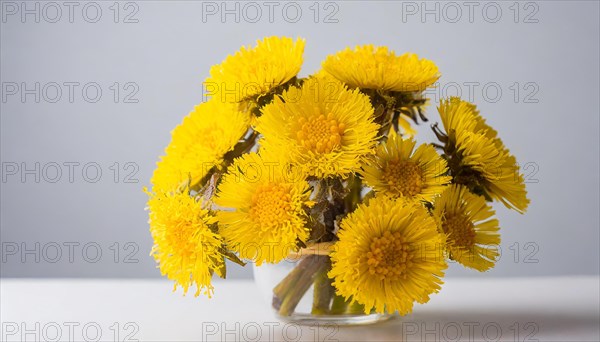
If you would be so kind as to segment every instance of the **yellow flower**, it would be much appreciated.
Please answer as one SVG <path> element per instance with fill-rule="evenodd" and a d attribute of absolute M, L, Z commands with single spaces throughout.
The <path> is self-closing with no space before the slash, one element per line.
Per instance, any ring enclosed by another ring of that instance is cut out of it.
<path fill-rule="evenodd" d="M 364 164 L 362 174 L 366 184 L 371 187 L 377 192 L 394 197 L 403 196 L 430 202 L 443 191 L 452 178 L 446 175 L 448 170 L 446 161 L 439 156 L 432 145 L 422 144 L 415 150 L 416 141 L 412 139 L 403 139 L 392 131 L 387 141 L 378 145 L 376 154 L 373 159 Z"/>
<path fill-rule="evenodd" d="M 288 175 L 281 165 L 269 159 L 264 159 L 254 152 L 237 158 L 224 177 L 214 202 L 219 206 L 230 210 L 218 211 L 219 231 L 226 241 L 229 248 L 239 253 L 241 258 L 253 260 L 258 266 L 264 262 L 275 263 L 281 261 L 292 251 L 297 251 L 297 240 L 305 242 L 310 234 L 306 226 L 307 216 L 306 210 L 313 204 L 309 201 L 310 189 L 303 176 L 299 178 Z"/>
<path fill-rule="evenodd" d="M 209 93 L 220 100 L 230 102 L 238 102 L 269 93 L 273 89 L 286 83 L 298 74 L 302 65 L 305 40 L 300 38 L 295 41 L 291 38 L 273 36 L 257 41 L 256 47 L 243 47 L 233 55 L 229 55 L 221 64 L 213 66 L 210 71 L 210 77 L 206 79 L 205 86 Z"/>
<path fill-rule="evenodd" d="M 224 276 L 224 258 L 220 251 L 222 247 L 222 238 L 212 230 L 216 220 L 207 209 L 203 208 L 203 203 L 182 192 L 161 192 L 151 195 L 148 204 L 150 229 L 154 242 L 151 254 L 155 259 L 162 274 L 175 282 L 174 291 L 179 284 L 186 294 L 190 286 L 197 285 L 196 297 L 202 292 L 210 297 L 213 291 L 211 279 L 213 273 Z"/>
<path fill-rule="evenodd" d="M 487 124 L 486 120 L 481 116 L 479 111 L 475 105 L 466 101 L 461 100 L 459 97 L 451 97 L 448 99 L 442 100 L 438 109 L 445 129 L 449 136 L 452 137 L 456 134 L 464 131 L 468 131 L 485 135 L 489 139 L 498 139 L 499 143 L 502 144 L 499 138 L 497 138 L 497 131 Z"/>
<path fill-rule="evenodd" d="M 474 105 L 455 97 L 446 100 L 442 100 L 438 109 L 448 138 L 446 154 L 451 158 L 448 162 L 455 183 L 464 184 L 477 194 L 484 194 L 503 203 L 506 207 L 516 210 L 521 213 L 525 212 L 529 203 L 523 176 L 520 172 L 516 159 L 505 146 L 501 139 L 497 137 L 497 132 L 486 123 L 479 113 Z"/>
<path fill-rule="evenodd" d="M 440 76 L 437 66 L 432 61 L 425 59 L 420 59 L 416 54 L 408 53 L 398 56 L 386 47 L 375 47 L 371 45 L 357 46 L 353 51 L 349 48 L 327 57 L 322 66 L 326 71 L 341 81 L 352 87 L 389 91 L 406 92 L 420 92 L 434 84 Z"/>
<path fill-rule="evenodd" d="M 438 231 L 436 222 L 423 207 L 401 198 L 394 201 L 386 197 L 376 197 L 367 204 L 362 204 L 352 213 L 342 220 L 338 236 L 339 240 L 334 246 L 331 256 L 332 266 L 329 277 L 334 279 L 333 284 L 338 294 L 349 300 L 363 304 L 367 313 L 374 308 L 377 313 L 398 311 L 402 315 L 410 313 L 414 302 L 423 303 L 427 302 L 431 293 L 438 292 L 442 285 L 443 270 L 447 267 L 441 250 L 444 242 L 443 237 Z"/>
<path fill-rule="evenodd" d="M 442 123 L 448 136 L 452 139 L 458 132 L 468 131 L 473 132 L 477 132 L 483 127 L 478 125 L 478 117 L 480 117 L 479 113 L 476 109 L 476 106 L 457 97 L 450 97 L 449 99 L 441 100 L 440 105 L 438 109 Z M 476 131 L 476 127 L 480 128 Z"/>
<path fill-rule="evenodd" d="M 301 87 L 291 87 L 280 96 L 274 98 L 273 102 L 264 107 L 256 128 L 264 137 L 260 144 L 279 157 L 281 161 L 303 169 L 308 175 L 317 177 L 344 176 L 359 170 L 361 161 L 374 150 L 379 125 L 373 123 L 373 110 L 368 97 L 356 90 L 349 90 L 337 80 L 325 81 L 320 78 L 308 78 Z"/>
<path fill-rule="evenodd" d="M 447 237 L 447 248 L 450 258 L 457 261 L 463 265 L 481 271 L 485 271 L 493 267 L 499 255 L 498 248 L 500 241 L 498 220 L 493 217 L 495 213 L 491 207 L 487 205 L 485 199 L 480 196 L 473 195 L 465 186 L 453 184 L 435 201 L 433 213 L 440 223 L 441 230 Z"/>
<path fill-rule="evenodd" d="M 202 179 L 212 167 L 218 167 L 222 163 L 224 155 L 233 148 L 236 144 L 246 133 L 250 123 L 249 114 L 238 112 L 236 106 L 213 99 L 197 106 L 194 109 L 172 133 L 172 139 L 165 151 L 166 155 L 161 158 L 151 180 L 154 191 L 170 191 L 178 188 L 190 181 L 190 185 L 194 185 Z"/>
<path fill-rule="evenodd" d="M 520 170 L 515 157 L 511 155 L 507 155 L 494 180 L 487 183 L 487 188 L 489 193 L 492 198 L 501 202 L 508 208 L 513 209 L 523 214 L 527 209 L 530 202 L 528 198 L 523 175 Z"/>
<path fill-rule="evenodd" d="M 409 138 L 415 137 L 417 132 L 412 126 L 410 122 L 407 120 L 405 115 L 399 115 L 397 121 L 398 119 L 398 126 L 400 134 L 404 137 Z"/>

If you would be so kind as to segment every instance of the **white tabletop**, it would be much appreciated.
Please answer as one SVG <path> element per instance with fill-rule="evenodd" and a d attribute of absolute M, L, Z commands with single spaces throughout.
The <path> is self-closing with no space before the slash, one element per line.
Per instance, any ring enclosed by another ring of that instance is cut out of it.
<path fill-rule="evenodd" d="M 208 340 L 367 341 L 438 341 L 600 341 L 600 283 L 598 277 L 549 277 L 545 278 L 506 278 L 502 279 L 464 278 L 448 278 L 441 292 L 433 296 L 429 304 L 416 306 L 412 315 L 369 326 L 342 327 L 320 326 L 301 326 L 277 321 L 251 281 L 229 280 L 215 283 L 216 291 L 212 299 L 190 296 L 182 297 L 181 292 L 171 293 L 172 284 L 164 280 L 85 280 L 63 279 L 50 280 L 20 279 L 1 279 L 0 288 L 1 301 L 2 341 L 96 341 L 199 341 Z"/>

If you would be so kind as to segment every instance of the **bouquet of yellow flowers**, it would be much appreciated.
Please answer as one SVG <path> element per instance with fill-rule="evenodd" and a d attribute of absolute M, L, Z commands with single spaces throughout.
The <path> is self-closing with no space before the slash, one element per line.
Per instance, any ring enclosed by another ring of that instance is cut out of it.
<path fill-rule="evenodd" d="M 499 223 L 489 202 L 497 201 L 523 214 L 528 205 L 524 181 L 516 160 L 473 104 L 452 96 L 436 105 L 443 126 L 431 125 L 438 142 L 416 145 L 412 124 L 427 120 L 424 111 L 429 102 L 423 93 L 441 77 L 436 64 L 410 53 L 397 55 L 386 47 L 360 46 L 330 55 L 324 60 L 320 71 L 306 78 L 299 77 L 305 43 L 303 39 L 268 37 L 227 57 L 221 64 L 213 66 L 204 84 L 209 99 L 197 106 L 172 133 L 172 138 L 151 179 L 152 189 L 147 191 L 150 229 L 154 242 L 152 253 L 162 274 L 187 291 L 194 284 L 197 292 L 212 296 L 212 276 L 226 277 L 226 259 L 243 266 L 247 261 L 260 265 L 294 259 L 298 264 L 273 290 L 273 305 L 281 316 L 290 316 L 310 286 L 314 289 L 312 314 L 357 313 L 410 313 L 414 303 L 426 303 L 430 295 L 440 290 L 448 259 L 482 272 L 492 268 L 498 257 Z"/>

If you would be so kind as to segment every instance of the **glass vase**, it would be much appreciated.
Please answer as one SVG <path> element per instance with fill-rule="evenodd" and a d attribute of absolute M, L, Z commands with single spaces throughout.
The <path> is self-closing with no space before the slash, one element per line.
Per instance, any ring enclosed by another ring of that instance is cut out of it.
<path fill-rule="evenodd" d="M 386 320 L 393 316 L 388 314 L 366 313 L 363 306 L 356 303 L 351 303 L 342 297 L 335 294 L 335 290 L 327 274 L 331 267 L 330 255 L 324 255 L 305 255 L 287 259 L 275 264 L 264 264 L 253 267 L 255 281 L 264 299 L 273 309 L 278 319 L 288 322 L 311 325 L 317 324 L 350 325 L 370 324 Z"/>

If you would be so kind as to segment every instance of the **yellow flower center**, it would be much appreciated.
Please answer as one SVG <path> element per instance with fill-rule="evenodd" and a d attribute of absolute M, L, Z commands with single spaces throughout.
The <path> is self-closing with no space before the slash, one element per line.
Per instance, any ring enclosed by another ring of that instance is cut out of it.
<path fill-rule="evenodd" d="M 322 154 L 333 151 L 341 142 L 345 127 L 345 123 L 340 123 L 330 114 L 326 117 L 325 115 L 321 115 L 315 118 L 310 118 L 300 117 L 297 122 L 298 128 L 296 135 L 297 141 L 307 150 Z"/>
<path fill-rule="evenodd" d="M 286 221 L 289 217 L 289 213 L 291 210 L 291 197 L 288 191 L 283 186 L 276 184 L 269 184 L 258 188 L 258 189 L 252 198 L 252 202 L 249 214 L 250 218 L 255 222 L 257 222 L 263 227 L 272 227 L 280 224 Z"/>
<path fill-rule="evenodd" d="M 424 181 L 422 174 L 422 169 L 415 163 L 408 160 L 403 161 L 395 160 L 391 160 L 388 164 L 383 173 L 383 180 L 393 192 L 411 197 L 421 193 Z"/>
<path fill-rule="evenodd" d="M 410 251 L 410 246 L 401 235 L 400 232 L 391 233 L 387 230 L 381 237 L 377 237 L 372 240 L 369 251 L 366 256 L 368 268 L 370 274 L 377 277 L 381 280 L 385 279 L 393 279 L 406 278 L 406 269 L 412 265 L 412 259 L 413 255 Z"/>
<path fill-rule="evenodd" d="M 472 222 L 469 217 L 463 214 L 447 214 L 443 221 L 442 228 L 447 235 L 448 233 L 450 237 L 457 246 L 469 249 L 475 244 L 475 239 L 476 233 Z"/>

